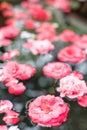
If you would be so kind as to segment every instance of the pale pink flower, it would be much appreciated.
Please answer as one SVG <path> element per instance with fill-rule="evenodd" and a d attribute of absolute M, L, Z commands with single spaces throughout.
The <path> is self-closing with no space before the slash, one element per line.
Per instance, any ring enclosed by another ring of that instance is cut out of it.
<path fill-rule="evenodd" d="M 7 100 L 1 100 L 0 103 L 0 113 L 6 113 L 13 108 L 13 103 L 12 105 L 11 101 Z"/>
<path fill-rule="evenodd" d="M 87 88 L 86 84 L 84 80 L 80 80 L 78 77 L 74 76 L 67 76 L 61 79 L 60 80 L 60 85 L 57 89 L 58 92 L 60 92 L 60 96 L 63 97 L 67 97 L 71 99 L 74 99 L 79 97 L 82 96 L 87 93 Z"/>
<path fill-rule="evenodd" d="M 22 46 L 28 49 L 29 48 L 33 54 L 37 55 L 40 54 L 45 54 L 53 50 L 54 50 L 54 46 L 50 41 L 46 40 L 35 40 L 37 41 L 28 42 L 30 43 L 26 43 Z"/>
<path fill-rule="evenodd" d="M 0 130 L 8 130 L 7 126 L 2 124 L 0 124 Z"/>
<path fill-rule="evenodd" d="M 64 102 L 60 97 L 56 97 L 53 95 L 43 95 L 39 97 L 38 97 L 32 102 L 29 104 L 28 109 L 28 114 L 31 119 L 33 122 L 42 126 L 46 126 L 49 127 L 54 126 L 58 126 L 60 125 L 67 120 L 68 112 L 69 112 L 69 108 L 67 104 L 65 103 Z"/>

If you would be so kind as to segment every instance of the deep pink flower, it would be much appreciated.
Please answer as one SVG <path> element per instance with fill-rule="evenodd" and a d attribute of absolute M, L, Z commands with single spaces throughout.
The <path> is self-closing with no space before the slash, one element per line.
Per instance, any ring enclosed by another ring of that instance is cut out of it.
<path fill-rule="evenodd" d="M 83 107 L 87 107 L 87 95 L 82 95 L 84 96 L 78 97 L 78 100 L 77 101 L 79 105 Z"/>
<path fill-rule="evenodd" d="M 60 62 L 51 62 L 53 63 L 48 63 L 48 64 L 44 66 L 42 70 L 45 76 L 56 79 L 59 79 L 65 76 L 70 74 L 72 70 L 71 70 L 70 66 L 67 65 L 67 64 Z"/>
<path fill-rule="evenodd" d="M 19 116 L 18 118 L 19 114 L 18 113 L 12 110 L 9 110 L 11 111 L 7 111 L 9 112 L 5 114 L 2 120 L 7 124 L 14 124 L 14 125 L 18 123 L 19 121 Z"/>
<path fill-rule="evenodd" d="M 28 29 L 34 29 L 35 28 L 35 24 L 34 20 L 30 19 L 26 20 L 24 23 L 24 27 L 26 27 Z"/>
<path fill-rule="evenodd" d="M 45 95 L 38 97 L 34 100 L 34 101 L 29 104 L 28 109 L 28 114 L 31 119 L 33 122 L 42 126 L 45 126 L 49 127 L 54 126 L 58 126 L 60 125 L 67 120 L 68 112 L 69 112 L 69 108 L 67 104 L 65 103 L 64 102 L 60 97 L 56 97 L 52 95 L 48 95 L 44 96 Z"/>
<path fill-rule="evenodd" d="M 77 40 L 77 38 L 78 40 L 80 36 L 77 35 L 74 31 L 70 30 L 66 29 L 68 30 L 64 30 L 57 38 L 59 40 L 61 40 L 65 42 L 72 42 Z"/>
<path fill-rule="evenodd" d="M 86 60 L 86 56 L 85 52 L 78 48 L 74 46 L 70 45 L 71 46 L 68 46 L 62 49 L 58 52 L 57 57 L 60 61 L 63 61 L 76 64 L 82 62 Z"/>
<path fill-rule="evenodd" d="M 4 60 L 2 61 L 6 60 L 10 60 L 16 56 L 19 56 L 20 54 L 20 52 L 16 49 L 12 49 L 14 50 L 11 50 L 7 52 L 5 52 L 1 57 L 0 55 L 0 60 Z"/>
<path fill-rule="evenodd" d="M 9 83 L 8 90 L 8 91 L 10 94 L 19 95 L 23 93 L 25 93 L 23 92 L 27 89 L 26 88 L 23 84 L 24 83 L 19 82 L 21 83 Z"/>
<path fill-rule="evenodd" d="M 6 113 L 13 108 L 13 103 L 12 105 L 11 101 L 7 100 L 1 100 L 0 103 L 0 113 Z"/>
<path fill-rule="evenodd" d="M 42 21 L 49 20 L 51 19 L 51 14 L 46 10 L 41 7 L 40 9 L 37 5 L 35 8 L 30 7 L 32 8 L 30 8 L 30 12 L 34 19 Z"/>
<path fill-rule="evenodd" d="M 84 35 L 77 40 L 74 41 L 74 45 L 81 49 L 87 49 L 87 34 Z"/>
<path fill-rule="evenodd" d="M 36 55 L 41 54 L 45 54 L 53 50 L 54 48 L 54 46 L 50 41 L 46 40 L 41 41 L 43 40 L 37 40 L 35 41 L 34 41 L 27 43 L 24 44 L 23 47 L 28 48 L 32 51 L 32 53 Z"/>
<path fill-rule="evenodd" d="M 79 78 L 75 76 L 76 77 L 72 76 L 67 76 L 61 79 L 60 80 L 60 87 L 57 88 L 57 91 L 60 92 L 60 96 L 62 97 L 66 97 L 65 96 L 71 99 L 74 99 L 84 95 L 86 92 L 87 94 L 87 88 L 86 84 L 84 80 L 80 80 Z"/>
<path fill-rule="evenodd" d="M 0 124 L 0 130 L 8 130 L 7 126 L 2 124 Z"/>
<path fill-rule="evenodd" d="M 12 41 L 8 39 L 0 39 L 0 46 L 6 46 L 10 45 Z"/>
<path fill-rule="evenodd" d="M 17 78 L 22 80 L 26 80 L 30 78 L 34 75 L 35 75 L 36 71 L 36 69 L 30 65 L 28 64 L 20 64 L 19 67 Z"/>

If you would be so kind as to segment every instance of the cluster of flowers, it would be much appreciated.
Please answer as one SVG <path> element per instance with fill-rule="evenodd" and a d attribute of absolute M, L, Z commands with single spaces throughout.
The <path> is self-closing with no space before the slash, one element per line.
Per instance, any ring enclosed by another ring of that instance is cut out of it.
<path fill-rule="evenodd" d="M 5 86 L 8 88 L 8 92 L 11 94 L 18 95 L 22 94 L 26 89 L 26 88 L 21 81 L 20 83 L 19 80 L 26 80 L 30 78 L 36 73 L 36 69 L 30 65 L 28 64 L 19 64 L 18 62 L 14 61 L 10 61 L 6 63 L 5 63 L 3 67 L 0 71 L 0 82 L 4 82 Z"/>
<path fill-rule="evenodd" d="M 18 123 L 20 119 L 19 118 L 19 113 L 15 112 L 17 111 L 11 110 L 13 109 L 13 105 L 11 101 L 7 100 L 1 100 L 0 103 L 0 114 L 4 113 L 5 114 L 3 118 L 2 119 L 6 124 L 10 125 L 14 125 Z M 6 125 L 1 125 L 0 123 L 0 130 L 9 130 L 11 129 L 11 127 L 8 129 Z M 17 127 L 16 126 L 16 128 L 17 128 Z"/>
<path fill-rule="evenodd" d="M 55 24 L 47 21 L 52 19 L 52 15 L 51 14 L 48 10 L 44 9 L 42 5 L 37 3 L 40 0 L 29 0 L 31 1 L 26 0 L 21 3 L 21 9 L 17 11 L 13 10 L 12 5 L 7 3 L 4 3 L 0 4 L 0 10 L 2 10 L 3 16 L 7 18 L 5 22 L 6 26 L 1 28 L 0 29 L 0 45 L 5 47 L 6 46 L 10 46 L 12 42 L 17 36 L 21 36 L 21 38 L 25 38 L 28 42 L 23 43 L 22 48 L 30 50 L 33 55 L 44 55 L 50 52 L 51 51 L 55 50 L 55 45 L 51 42 L 56 41 L 62 41 L 65 43 L 70 41 L 71 45 L 65 47 L 60 50 L 57 54 L 57 60 L 59 61 L 54 61 L 46 64 L 42 69 L 44 76 L 55 79 L 55 80 L 59 80 L 59 88 L 58 86 L 56 90 L 59 94 L 60 92 L 60 96 L 61 97 L 48 94 L 49 95 L 43 95 L 38 97 L 28 105 L 28 115 L 34 123 L 44 126 L 50 127 L 53 126 L 59 126 L 64 122 L 67 120 L 68 114 L 70 110 L 69 106 L 68 104 L 64 102 L 62 98 L 65 97 L 69 99 L 70 100 L 76 100 L 81 106 L 86 107 L 87 107 L 87 86 L 84 80 L 83 79 L 84 77 L 80 72 L 76 71 L 72 71 L 72 68 L 67 64 L 63 62 L 67 62 L 70 64 L 77 64 L 82 62 L 86 60 L 87 40 L 87 35 L 80 36 L 73 31 L 69 30 L 64 30 L 61 34 L 57 34 L 56 30 L 56 26 Z M 16 56 L 20 56 L 21 54 L 18 49 L 14 49 L 7 52 L 6 52 L 0 56 L 0 61 L 5 62 L 3 66 L 0 70 L 0 82 L 4 82 L 4 85 L 8 88 L 8 92 L 11 94 L 18 95 L 22 94 L 25 90 L 26 88 L 20 80 L 27 80 L 31 78 L 36 73 L 36 69 L 30 65 L 28 64 L 21 64 L 16 61 L 11 60 Z M 2 120 L 7 124 L 13 124 L 13 125 L 19 122 L 18 113 L 12 110 L 13 106 L 13 105 L 10 101 L 6 100 L 2 100 L 0 103 L 0 113 L 5 113 L 5 114 Z M 70 2 L 67 0 L 45 0 L 46 4 L 55 8 L 61 9 L 65 12 L 69 12 L 70 10 Z M 19 28 L 15 27 L 22 19 L 23 21 L 23 26 L 27 31 L 25 31 L 25 37 L 23 33 Z M 7 130 L 8 128 L 4 125 L 0 125 L 0 129 Z M 32 39 L 31 36 L 33 34 L 35 35 Z M 34 31 L 34 33 L 29 33 L 28 31 L 30 31 L 30 32 Z"/>

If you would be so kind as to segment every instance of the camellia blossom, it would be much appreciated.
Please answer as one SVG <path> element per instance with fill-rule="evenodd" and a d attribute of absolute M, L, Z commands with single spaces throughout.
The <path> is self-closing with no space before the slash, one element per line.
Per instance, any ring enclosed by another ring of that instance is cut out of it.
<path fill-rule="evenodd" d="M 53 95 L 44 95 L 37 97 L 34 101 L 29 104 L 28 109 L 28 114 L 31 119 L 33 122 L 42 126 L 48 126 L 46 127 L 56 126 L 60 126 L 61 124 L 67 120 L 68 112 L 69 112 L 69 108 L 67 104 L 65 103 L 64 102 L 60 97 L 56 97 Z"/>
<path fill-rule="evenodd" d="M 34 75 L 36 74 L 36 69 L 30 65 L 28 64 L 20 64 L 19 67 L 17 78 L 21 80 L 26 80 L 30 78 Z"/>
<path fill-rule="evenodd" d="M 21 83 L 15 83 L 11 84 L 11 82 L 8 87 L 8 91 L 10 94 L 19 95 L 23 93 L 26 89 L 26 87 L 22 84 L 24 83 L 19 82 Z"/>
<path fill-rule="evenodd" d="M 74 99 L 79 97 L 82 96 L 87 93 L 87 88 L 86 84 L 84 80 L 80 80 L 78 77 L 74 76 L 67 76 L 61 79 L 60 80 L 60 85 L 57 89 L 58 92 L 60 92 L 60 96 L 63 97 L 68 97 L 70 99 Z"/>
<path fill-rule="evenodd" d="M 0 130 L 8 130 L 7 126 L 2 124 L 0 124 Z"/>
<path fill-rule="evenodd" d="M 83 107 L 87 107 L 87 95 L 82 95 L 84 96 L 78 97 L 77 101 L 79 105 Z"/>
<path fill-rule="evenodd" d="M 10 60 L 16 56 L 19 56 L 20 54 L 20 52 L 16 49 L 12 49 L 14 50 L 11 50 L 7 52 L 5 52 L 1 57 L 0 55 L 0 60 L 4 61 L 5 60 Z"/>
<path fill-rule="evenodd" d="M 79 40 L 74 41 L 74 45 L 81 49 L 87 49 L 87 34 L 84 35 L 78 39 Z"/>
<path fill-rule="evenodd" d="M 24 23 L 24 27 L 28 29 L 34 29 L 35 28 L 35 24 L 34 20 L 30 19 L 26 20 Z"/>
<path fill-rule="evenodd" d="M 60 62 L 53 62 L 46 64 L 43 68 L 42 70 L 44 75 L 48 77 L 56 79 L 61 79 L 59 78 L 65 77 L 65 76 L 70 74 L 72 70 L 71 70 L 70 66 L 67 65 L 67 64 Z"/>
<path fill-rule="evenodd" d="M 2 120 L 7 124 L 14 124 L 14 125 L 18 123 L 19 121 L 19 116 L 18 118 L 19 115 L 20 114 L 12 110 L 9 110 L 11 111 L 7 111 L 9 112 L 5 114 Z"/>
<path fill-rule="evenodd" d="M 40 54 L 45 54 L 53 50 L 54 50 L 54 46 L 51 42 L 47 40 L 42 40 L 44 41 L 40 40 L 36 40 L 36 41 L 29 42 L 24 44 L 23 47 L 27 48 L 28 49 L 29 48 L 33 54 L 37 55 Z"/>
<path fill-rule="evenodd" d="M 0 113 L 6 113 L 13 108 L 13 103 L 12 105 L 11 101 L 7 100 L 1 100 L 0 103 Z"/>
<path fill-rule="evenodd" d="M 74 71 L 69 75 L 71 76 L 75 76 L 79 78 L 79 79 L 83 79 L 84 77 L 82 73 L 78 71 Z"/>
<path fill-rule="evenodd" d="M 4 38 L 10 38 L 8 39 L 12 38 L 15 38 L 19 33 L 20 32 L 19 29 L 16 28 L 12 26 L 5 26 L 7 27 L 3 27 L 0 29 L 0 33 L 2 33 Z M 8 32 L 8 33 L 7 34 L 7 32 Z"/>
<path fill-rule="evenodd" d="M 68 46 L 64 48 L 63 48 L 58 52 L 57 57 L 60 61 L 68 62 L 71 63 L 75 64 L 80 63 L 86 60 L 86 56 L 85 52 L 78 48 L 72 45 Z"/>
<path fill-rule="evenodd" d="M 64 12 L 66 13 L 70 12 L 70 1 L 68 0 L 46 0 L 46 2 L 47 4 L 59 9 L 60 9 Z"/>
<path fill-rule="evenodd" d="M 36 39 L 41 40 L 45 40 L 54 41 L 55 39 L 56 34 L 56 30 L 54 26 L 52 26 L 54 25 L 48 22 L 45 22 L 41 24 L 40 25 L 37 29 L 36 27 L 36 32 L 39 34 L 36 35 Z M 46 30 L 47 30 L 47 31 L 46 32 Z"/>
<path fill-rule="evenodd" d="M 0 46 L 6 46 L 10 45 L 12 41 L 8 39 L 0 39 Z"/>
<path fill-rule="evenodd" d="M 65 42 L 72 42 L 77 40 L 77 38 L 78 40 L 80 36 L 75 33 L 74 31 L 68 29 L 66 30 L 65 30 L 60 34 L 59 35 L 57 38 L 57 40 L 61 40 Z"/>

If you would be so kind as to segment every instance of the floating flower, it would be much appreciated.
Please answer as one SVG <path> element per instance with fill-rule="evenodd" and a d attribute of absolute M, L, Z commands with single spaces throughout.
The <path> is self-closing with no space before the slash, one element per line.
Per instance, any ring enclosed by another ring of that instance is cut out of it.
<path fill-rule="evenodd" d="M 60 125 L 67 120 L 68 112 L 69 112 L 69 108 L 67 104 L 65 103 L 64 102 L 60 97 L 56 97 L 52 95 L 45 95 L 47 96 L 42 95 L 42 96 L 37 97 L 34 101 L 29 104 L 28 109 L 28 114 L 31 119 L 33 122 L 42 126 L 46 126 L 49 127 L 54 126 L 58 126 Z"/>
<path fill-rule="evenodd" d="M 68 46 L 60 50 L 57 55 L 57 58 L 61 61 L 67 62 L 75 64 L 82 62 L 86 60 L 86 56 L 85 52 L 84 52 L 80 49 L 76 47 L 71 45 L 72 46 Z"/>
<path fill-rule="evenodd" d="M 29 48 L 33 54 L 37 55 L 40 54 L 45 54 L 53 50 L 54 50 L 54 46 L 51 42 L 47 40 L 42 40 L 44 41 L 40 40 L 36 40 L 36 41 L 29 42 L 24 44 L 23 47 L 27 48 L 28 49 Z"/>
<path fill-rule="evenodd" d="M 82 95 L 84 96 L 78 97 L 77 101 L 79 105 L 83 107 L 87 107 L 87 95 Z"/>
<path fill-rule="evenodd" d="M 67 97 L 71 99 L 74 99 L 79 97 L 82 96 L 87 93 L 87 88 L 86 84 L 84 80 L 80 80 L 78 77 L 74 76 L 67 76 L 61 79 L 60 80 L 60 85 L 57 89 L 58 92 L 60 92 L 60 96 L 63 97 Z"/>
<path fill-rule="evenodd" d="M 70 74 L 72 70 L 71 70 L 70 66 L 67 65 L 67 64 L 60 62 L 50 62 L 52 63 L 48 63 L 48 64 L 44 66 L 42 70 L 45 76 L 56 79 L 59 79 L 65 76 Z"/>

